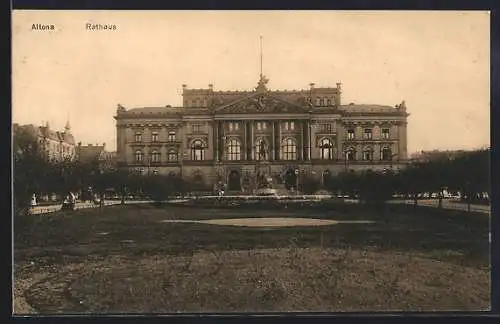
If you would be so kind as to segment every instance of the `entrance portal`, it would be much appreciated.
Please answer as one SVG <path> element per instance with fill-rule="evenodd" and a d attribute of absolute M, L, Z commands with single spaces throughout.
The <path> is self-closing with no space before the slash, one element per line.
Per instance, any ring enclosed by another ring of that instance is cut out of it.
<path fill-rule="evenodd" d="M 240 174 L 237 170 L 233 170 L 229 173 L 228 186 L 228 190 L 231 191 L 237 191 L 241 190 L 241 187 Z"/>
<path fill-rule="evenodd" d="M 285 186 L 287 190 L 289 190 L 293 187 L 296 189 L 298 188 L 295 188 L 297 185 L 297 176 L 295 173 L 295 169 L 288 169 L 285 174 Z"/>

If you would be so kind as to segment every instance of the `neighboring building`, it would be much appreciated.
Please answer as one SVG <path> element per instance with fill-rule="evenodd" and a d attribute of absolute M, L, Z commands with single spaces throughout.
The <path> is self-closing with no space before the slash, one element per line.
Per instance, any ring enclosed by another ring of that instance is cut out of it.
<path fill-rule="evenodd" d="M 116 152 L 112 152 L 106 151 L 104 142 L 102 145 L 94 145 L 92 144 L 84 145 L 80 142 L 76 148 L 76 154 L 79 161 L 84 162 L 99 161 L 100 166 L 104 169 L 114 169 L 116 166 Z"/>
<path fill-rule="evenodd" d="M 42 153 L 49 159 L 59 161 L 66 159 L 73 160 L 75 159 L 75 141 L 70 128 L 69 122 L 67 122 L 64 131 L 57 131 L 51 129 L 48 122 L 45 126 L 24 125 L 14 124 L 13 129 L 14 133 L 22 131 L 36 139 L 40 147 Z"/>
<path fill-rule="evenodd" d="M 325 175 L 335 174 L 347 170 L 399 168 L 407 162 L 407 114 L 405 102 L 395 106 L 342 104 L 341 84 L 337 83 L 336 87 L 318 88 L 312 83 L 309 90 L 273 91 L 266 89 L 267 79 L 262 75 L 254 91 L 214 91 L 212 84 L 206 89 L 189 89 L 183 84 L 183 107 L 151 107 L 127 109 L 119 104 L 115 118 L 117 122 L 117 161 L 122 167 L 145 173 L 177 174 L 187 179 L 198 180 L 210 184 L 222 181 L 228 184 L 230 190 L 251 188 L 257 175 L 269 176 L 290 185 L 296 183 L 304 174 L 323 180 Z"/>

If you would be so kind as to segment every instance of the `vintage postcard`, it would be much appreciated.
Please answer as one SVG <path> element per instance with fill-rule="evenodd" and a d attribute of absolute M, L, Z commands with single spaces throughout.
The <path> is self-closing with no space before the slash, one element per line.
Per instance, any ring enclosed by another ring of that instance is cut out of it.
<path fill-rule="evenodd" d="M 12 14 L 13 154 L 14 213 L 13 268 L 13 314 L 118 314 L 431 311 L 487 311 L 491 308 L 490 279 L 490 14 L 485 11 L 114 11 L 14 10 Z"/>

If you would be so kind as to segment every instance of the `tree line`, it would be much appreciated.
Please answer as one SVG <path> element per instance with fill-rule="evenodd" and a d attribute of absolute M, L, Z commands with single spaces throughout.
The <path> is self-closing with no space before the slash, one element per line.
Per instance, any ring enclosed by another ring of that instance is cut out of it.
<path fill-rule="evenodd" d="M 21 133 L 14 134 L 13 145 L 13 161 L 14 203 L 17 211 L 29 206 L 31 197 L 34 193 L 38 196 L 53 193 L 64 195 L 70 191 L 79 192 L 89 187 L 100 197 L 109 191 L 124 200 L 127 195 L 145 196 L 155 200 L 162 200 L 171 195 L 183 195 L 192 191 L 212 191 L 211 185 L 198 181 L 184 179 L 176 175 L 141 175 L 124 170 L 103 168 L 98 159 L 85 162 L 74 160 L 49 160 L 42 154 L 38 142 L 29 135 Z M 439 193 L 445 189 L 452 192 L 459 192 L 471 202 L 480 193 L 487 192 L 491 197 L 490 180 L 490 149 L 463 152 L 452 159 L 444 158 L 426 162 L 412 163 L 398 171 L 393 170 L 354 172 L 344 172 L 328 177 L 321 186 L 318 180 L 307 176 L 300 179 L 300 191 L 311 194 L 320 189 L 355 197 L 370 203 L 383 203 L 397 194 L 417 201 L 421 193 Z"/>

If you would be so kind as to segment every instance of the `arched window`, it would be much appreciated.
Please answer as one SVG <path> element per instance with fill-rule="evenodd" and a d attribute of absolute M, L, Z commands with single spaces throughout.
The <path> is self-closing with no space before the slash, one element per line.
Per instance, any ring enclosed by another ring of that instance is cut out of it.
<path fill-rule="evenodd" d="M 142 151 L 138 150 L 135 153 L 135 158 L 136 162 L 141 162 L 143 161 L 143 157 L 144 155 Z"/>
<path fill-rule="evenodd" d="M 320 141 L 320 146 L 319 144 L 320 150 L 320 155 L 321 159 L 326 160 L 332 160 L 333 158 L 333 145 L 331 140 L 327 138 L 325 138 Z"/>
<path fill-rule="evenodd" d="M 296 145 L 295 140 L 291 138 L 288 138 L 283 141 L 282 147 L 283 157 L 284 160 L 295 160 L 297 156 L 297 149 Z"/>
<path fill-rule="evenodd" d="M 177 157 L 177 152 L 174 150 L 169 150 L 167 156 L 169 162 L 176 162 L 178 158 Z"/>
<path fill-rule="evenodd" d="M 201 140 L 196 140 L 192 142 L 191 149 L 191 160 L 199 161 L 204 160 L 204 149 L 205 149 Z"/>
<path fill-rule="evenodd" d="M 327 106 L 329 106 L 333 103 L 332 102 L 331 98 L 327 98 L 326 100 L 327 104 Z"/>
<path fill-rule="evenodd" d="M 268 150 L 268 146 L 266 142 L 262 139 L 258 139 L 255 145 L 255 159 L 258 160 L 267 160 L 269 159 Z"/>
<path fill-rule="evenodd" d="M 346 151 L 346 155 L 345 157 L 347 161 L 355 161 L 356 159 L 356 152 L 354 148 L 350 148 Z"/>
<path fill-rule="evenodd" d="M 321 102 L 321 99 L 320 98 L 316 98 L 316 104 L 314 105 L 319 106 L 320 106 Z"/>
<path fill-rule="evenodd" d="M 325 106 L 329 106 L 330 104 L 330 99 L 327 97 L 326 97 L 322 100 L 324 100 L 323 105 Z"/>
<path fill-rule="evenodd" d="M 325 105 L 325 99 L 324 98 L 320 98 L 320 104 L 318 105 L 323 106 Z"/>
<path fill-rule="evenodd" d="M 227 159 L 231 161 L 241 160 L 241 145 L 239 140 L 235 139 L 230 139 L 228 143 L 227 144 Z"/>
<path fill-rule="evenodd" d="M 381 160 L 385 161 L 389 161 L 392 160 L 392 152 L 390 147 L 383 147 L 381 150 Z"/>
<path fill-rule="evenodd" d="M 372 161 L 373 159 L 373 149 L 370 147 L 366 147 L 363 151 L 363 160 L 366 161 Z"/>
<path fill-rule="evenodd" d="M 161 155 L 160 152 L 156 151 L 153 151 L 151 155 L 151 162 L 156 163 L 160 162 Z"/>

